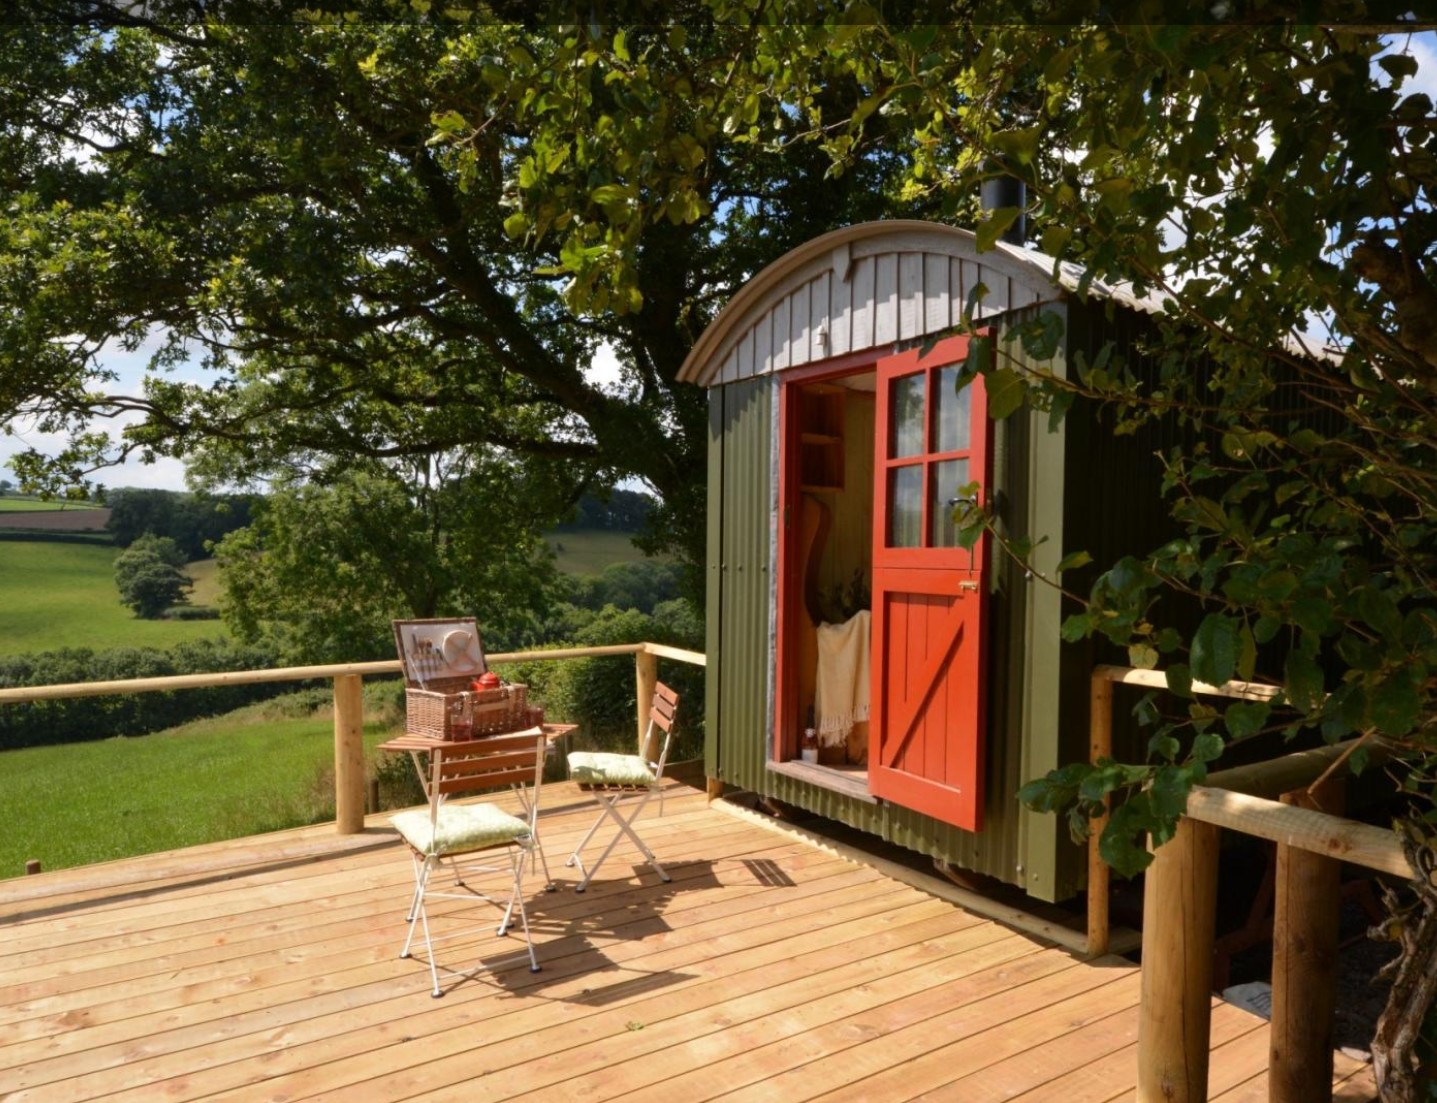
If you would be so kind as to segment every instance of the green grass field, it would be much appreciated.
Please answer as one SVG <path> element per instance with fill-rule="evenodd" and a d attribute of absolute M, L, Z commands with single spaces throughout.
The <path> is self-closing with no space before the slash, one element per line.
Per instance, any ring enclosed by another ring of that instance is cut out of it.
<path fill-rule="evenodd" d="M 114 547 L 54 542 L 6 542 L 0 542 L 0 656 L 70 647 L 100 649 L 122 646 L 168 647 L 184 641 L 221 636 L 223 629 L 218 621 L 141 620 L 120 603 L 113 579 Z M 196 605 L 212 601 L 216 585 L 214 565 L 210 562 L 190 565 L 189 572 L 199 580 L 192 600 Z"/>
<path fill-rule="evenodd" d="M 0 806 L 13 810 L 6 830 L 0 833 L 0 878 L 23 874 L 25 861 L 38 858 L 47 871 L 263 833 L 333 819 L 333 718 L 327 694 L 308 695 L 314 710 L 297 713 L 290 697 L 150 736 L 6 751 L 0 757 Z M 138 619 L 119 603 L 113 580 L 114 547 L 68 542 L 0 542 L 0 656 L 70 647 L 169 646 L 179 642 L 222 634 L 218 621 L 149 621 Z M 624 534 L 591 531 L 553 535 L 561 571 L 595 575 L 611 563 L 640 559 L 641 554 Z M 186 567 L 196 582 L 191 602 L 213 605 L 218 591 L 217 564 L 206 560 Z M 371 703 L 371 688 L 366 686 L 366 746 L 382 741 L 396 721 Z M 398 767 L 407 783 L 410 767 L 402 760 Z"/>
<path fill-rule="evenodd" d="M 80 510 L 102 508 L 94 504 L 79 502 L 44 501 L 37 499 L 0 496 L 0 512 L 51 512 L 63 510 Z"/>
<path fill-rule="evenodd" d="M 0 833 L 0 878 L 22 875 L 27 861 L 37 858 L 48 871 L 251 835 L 333 819 L 333 714 L 311 695 L 281 699 L 149 736 L 6 751 L 0 777 L 0 805 L 10 810 L 5 831 Z M 365 741 L 368 748 L 387 737 L 387 728 L 377 720 L 366 724 Z M 295 701 L 303 703 L 302 714 L 296 715 Z"/>
<path fill-rule="evenodd" d="M 631 534 L 599 530 L 582 530 L 572 532 L 552 533 L 545 536 L 545 542 L 555 554 L 557 567 L 562 573 L 576 575 L 596 575 L 612 563 L 637 561 L 644 558 L 643 552 L 633 545 Z"/>

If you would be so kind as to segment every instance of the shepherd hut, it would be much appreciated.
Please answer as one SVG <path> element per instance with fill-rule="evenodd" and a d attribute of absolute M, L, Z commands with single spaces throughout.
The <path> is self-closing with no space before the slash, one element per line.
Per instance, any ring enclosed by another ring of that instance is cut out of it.
<path fill-rule="evenodd" d="M 1021 342 L 1003 340 L 1017 323 L 1042 315 L 1059 337 L 1057 355 L 1042 366 L 1060 372 L 1111 342 L 1136 363 L 1155 305 L 1010 242 L 980 252 L 969 230 L 915 221 L 882 221 L 839 229 L 793 249 L 742 286 L 699 339 L 679 375 L 709 393 L 706 769 L 711 778 L 861 829 L 955 867 L 1000 879 L 1046 902 L 1067 899 L 1083 887 L 1084 857 L 1059 817 L 1029 812 L 1014 797 L 1023 782 L 1088 755 L 1087 703 L 1094 644 L 1063 642 L 1064 596 L 1046 580 L 1066 550 L 1086 549 L 1098 564 L 1152 548 L 1166 531 L 1158 494 L 1158 438 L 1118 435 L 1081 401 L 1058 421 L 1026 408 L 998 421 L 989 416 L 983 378 L 964 374 L 971 348 L 963 318 L 993 337 L 981 348 L 1001 361 L 1022 362 Z M 965 495 L 991 504 L 1007 539 L 1040 541 L 1030 574 L 987 537 L 971 550 L 958 547 L 952 515 Z"/>

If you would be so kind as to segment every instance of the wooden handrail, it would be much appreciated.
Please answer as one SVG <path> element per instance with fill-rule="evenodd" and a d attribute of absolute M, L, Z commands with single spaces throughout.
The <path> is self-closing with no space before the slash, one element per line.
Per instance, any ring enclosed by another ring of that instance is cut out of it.
<path fill-rule="evenodd" d="M 402 674 L 402 664 L 396 659 L 368 662 L 250 670 L 0 689 L 0 705 L 59 699 L 290 681 L 331 679 L 334 695 L 334 715 L 336 824 L 339 834 L 354 834 L 363 831 L 364 801 L 362 678 L 367 675 L 381 676 Z M 642 736 L 650 702 L 645 700 L 645 686 L 651 687 L 657 676 L 657 659 L 662 658 L 702 666 L 706 665 L 706 655 L 664 644 L 643 643 L 492 653 L 486 657 L 491 664 L 634 655 L 639 702 L 638 725 Z"/>
<path fill-rule="evenodd" d="M 1234 830 L 1277 842 L 1277 895 L 1282 922 L 1305 925 L 1295 938 L 1275 929 L 1270 1096 L 1273 1103 L 1296 1103 L 1312 1099 L 1317 1086 L 1331 1083 L 1330 1032 L 1314 1028 L 1307 1016 L 1332 1007 L 1333 978 L 1313 946 L 1335 940 L 1336 868 L 1343 861 L 1407 879 L 1415 876 L 1396 833 L 1314 809 L 1305 789 L 1322 778 L 1328 786 L 1359 740 L 1210 774 L 1207 785 L 1193 788 L 1173 840 L 1155 850 L 1144 893 L 1143 978 L 1139 1023 L 1137 1100 L 1141 1103 L 1199 1103 L 1207 1098 L 1213 950 L 1219 828 Z M 1093 761 L 1111 756 L 1112 685 L 1167 689 L 1164 672 L 1103 665 L 1092 672 L 1090 750 Z M 1108 870 L 1098 855 L 1097 830 L 1089 840 L 1088 952 L 1106 951 Z M 1281 687 L 1233 680 L 1220 686 L 1194 682 L 1194 693 L 1250 700 L 1273 700 Z M 1379 761 L 1384 748 L 1368 745 Z"/>
<path fill-rule="evenodd" d="M 156 692 L 235 685 L 336 678 L 347 675 L 398 675 L 402 668 L 398 659 L 368 662 L 220 672 L 0 689 L 0 704 L 144 692 Z M 702 666 L 706 665 L 706 655 L 672 646 L 646 643 L 493 653 L 486 657 L 490 663 L 545 661 L 575 658 L 616 656 L 641 653 Z"/>
<path fill-rule="evenodd" d="M 1186 817 L 1327 857 L 1409 880 L 1414 876 L 1399 839 L 1391 829 L 1377 827 L 1315 810 L 1298 807 L 1242 793 L 1208 787 L 1194 787 L 1188 798 Z"/>

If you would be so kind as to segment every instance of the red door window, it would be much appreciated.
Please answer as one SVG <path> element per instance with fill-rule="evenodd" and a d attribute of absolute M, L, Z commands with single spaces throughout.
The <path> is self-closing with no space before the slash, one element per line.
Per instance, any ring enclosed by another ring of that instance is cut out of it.
<path fill-rule="evenodd" d="M 985 730 L 988 536 L 970 550 L 958 546 L 954 512 L 966 493 L 983 503 L 989 480 L 990 427 L 981 375 L 963 383 L 968 337 L 941 341 L 924 356 L 918 349 L 881 360 L 877 368 L 873 577 L 872 708 L 869 783 L 872 794 L 974 832 L 982 828 Z"/>

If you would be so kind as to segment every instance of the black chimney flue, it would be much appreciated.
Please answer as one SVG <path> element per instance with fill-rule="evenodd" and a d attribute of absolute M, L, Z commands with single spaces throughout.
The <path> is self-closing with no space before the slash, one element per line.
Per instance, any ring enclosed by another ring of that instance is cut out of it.
<path fill-rule="evenodd" d="M 987 211 L 999 208 L 1016 207 L 1021 212 L 1000 237 L 1000 240 L 1021 246 L 1025 244 L 1026 234 L 1025 218 L 1026 188 L 1023 181 L 1006 173 L 999 172 L 983 181 L 980 192 L 980 203 L 982 210 Z"/>

